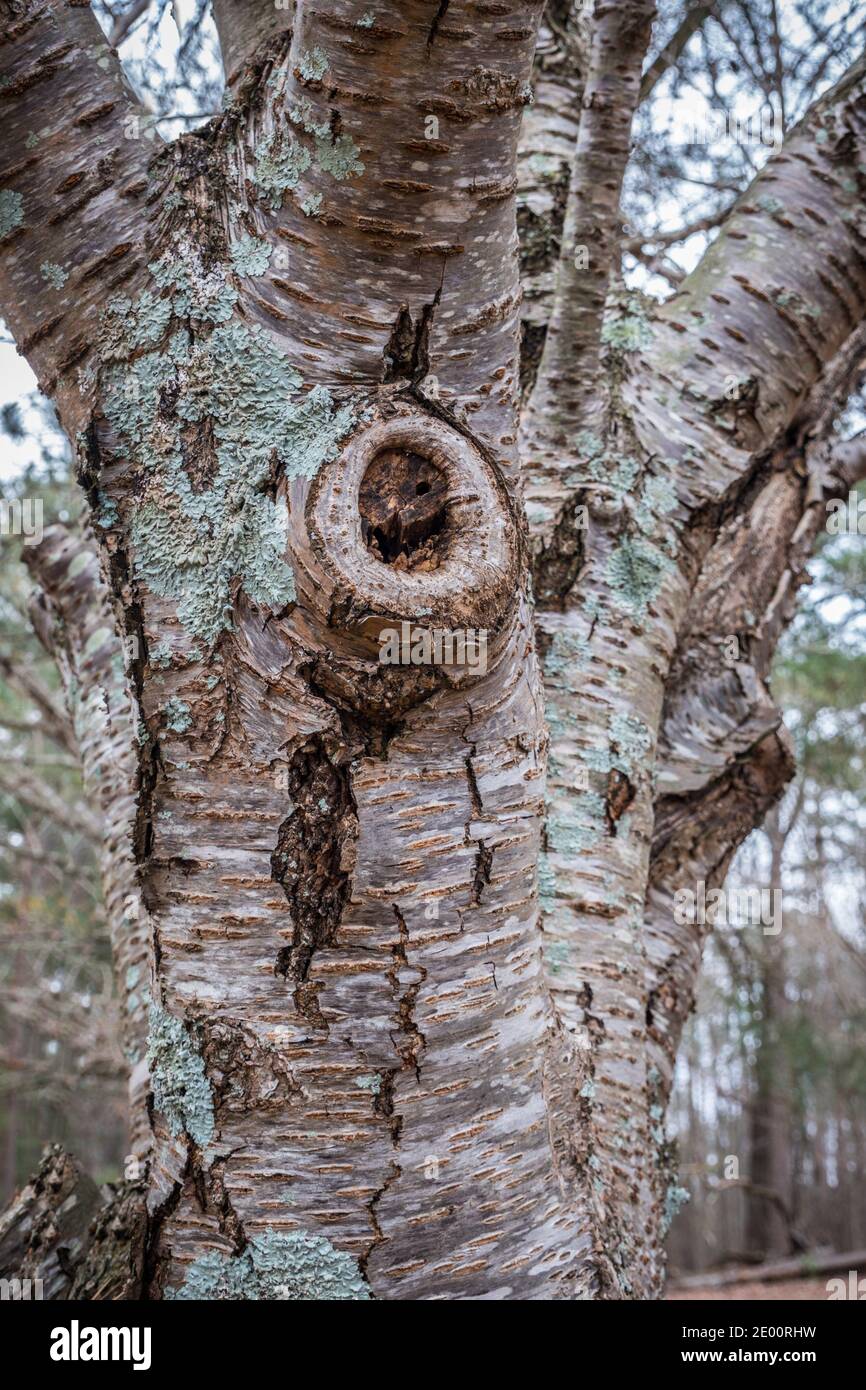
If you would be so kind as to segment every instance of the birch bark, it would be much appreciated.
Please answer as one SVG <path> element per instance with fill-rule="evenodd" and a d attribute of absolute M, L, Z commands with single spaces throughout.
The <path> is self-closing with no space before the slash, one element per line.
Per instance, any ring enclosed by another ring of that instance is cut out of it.
<path fill-rule="evenodd" d="M 618 286 L 619 200 L 653 5 L 600 6 L 581 74 L 544 73 L 549 98 L 526 127 L 531 146 L 561 160 L 570 122 L 556 113 L 556 90 L 583 92 L 559 249 L 546 245 L 532 295 L 539 334 L 520 428 L 517 146 L 543 8 L 536 0 L 299 4 L 291 11 L 224 0 L 215 4 L 232 100 L 206 129 L 157 151 L 138 138 L 137 111 L 85 5 L 57 0 L 2 0 L 8 22 L 0 49 L 11 152 L 0 176 L 0 293 L 12 327 L 76 444 L 120 639 L 130 642 L 137 796 L 131 839 L 148 932 L 152 1146 L 142 1295 L 149 1298 L 654 1298 L 662 1288 L 662 1237 L 678 1195 L 663 1119 L 678 1035 L 694 994 L 702 932 L 672 918 L 677 888 L 724 872 L 735 846 L 777 796 L 790 765 L 766 676 L 832 476 L 812 465 L 797 410 L 843 352 L 863 311 L 863 62 L 809 114 L 740 203 L 699 268 L 657 313 Z M 486 663 L 384 665 L 381 642 L 403 626 L 486 633 Z M 543 661 L 552 761 L 544 810 L 547 742 L 535 640 Z M 519 169 L 525 208 L 537 194 L 530 157 Z M 718 648 L 733 633 L 743 656 L 729 670 Z M 590 276 L 581 280 L 576 250 L 587 245 Z"/>

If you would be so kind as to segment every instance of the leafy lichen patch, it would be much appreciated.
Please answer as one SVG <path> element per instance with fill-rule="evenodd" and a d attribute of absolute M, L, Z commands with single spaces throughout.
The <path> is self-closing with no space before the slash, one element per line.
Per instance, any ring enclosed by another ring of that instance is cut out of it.
<path fill-rule="evenodd" d="M 370 1299 L 369 1290 L 355 1261 L 347 1254 L 338 1250 L 324 1237 L 301 1231 L 282 1232 L 267 1230 L 252 1237 L 242 1253 L 233 1257 L 210 1252 L 192 1263 L 180 1288 L 166 1290 L 165 1297 L 172 1300 L 218 1301 L 264 1300 L 320 1301 L 361 1301 Z"/>
<path fill-rule="evenodd" d="M 196 1049 L 184 1024 L 157 1004 L 151 1004 L 149 1020 L 150 1026 L 147 1056 L 155 1109 L 164 1116 L 173 1136 L 179 1139 L 186 1134 L 201 1148 L 205 1148 L 213 1137 L 215 1127 L 212 1090 L 206 1074 L 203 1060 Z"/>
<path fill-rule="evenodd" d="M 312 476 L 324 461 L 333 457 L 353 418 L 350 407 L 335 409 L 330 393 L 321 386 L 304 395 L 302 379 L 265 329 L 230 318 L 238 296 L 221 265 L 203 266 L 200 254 L 181 244 L 174 258 L 167 255 L 150 267 L 161 294 L 146 289 L 135 302 L 121 298 L 109 304 L 100 338 L 106 385 L 106 415 L 138 470 L 141 486 L 131 524 L 136 574 L 156 593 L 177 602 L 178 617 L 190 633 L 212 644 L 231 623 L 232 582 L 238 580 L 252 601 L 277 610 L 295 599 L 293 573 L 285 558 L 287 519 L 284 503 L 267 495 L 273 475 Z M 257 246 L 248 253 L 261 262 Z M 178 320 L 187 326 L 169 331 Z"/>
<path fill-rule="evenodd" d="M 3 188 L 0 192 L 0 239 L 4 238 L 23 223 L 24 219 L 22 195 L 17 191 Z"/>

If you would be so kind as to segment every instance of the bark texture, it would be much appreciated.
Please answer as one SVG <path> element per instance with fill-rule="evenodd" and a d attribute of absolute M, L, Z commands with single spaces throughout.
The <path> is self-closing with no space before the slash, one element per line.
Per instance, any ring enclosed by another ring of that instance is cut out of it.
<path fill-rule="evenodd" d="M 111 1207 L 86 1264 L 88 1287 L 154 1298 L 516 1299 L 653 1298 L 662 1288 L 662 1237 L 680 1196 L 663 1120 L 679 1032 L 693 999 L 703 932 L 673 919 L 678 888 L 722 877 L 735 848 L 781 791 L 791 761 L 766 679 L 825 501 L 854 460 L 828 460 L 797 414 L 846 351 L 866 303 L 863 246 L 864 79 L 862 62 L 814 109 L 740 202 L 702 264 L 661 311 L 619 288 L 620 194 L 654 6 L 598 6 L 590 42 L 551 5 L 537 62 L 540 99 L 518 144 L 543 7 L 531 0 L 297 4 L 292 12 L 226 0 L 214 5 L 233 97 L 222 117 L 156 154 L 132 138 L 122 80 L 83 5 L 7 0 L 2 62 L 12 151 L 0 177 L 0 290 L 13 327 L 76 442 L 119 637 L 128 644 L 137 797 L 131 840 L 147 935 L 151 1157 L 144 1223 Z M 388 635 L 484 631 L 486 660 L 382 662 Z M 519 181 L 524 229 L 542 232 L 522 311 L 516 214 Z M 131 1224 L 145 1232 L 124 1284 L 111 1242 Z M 522 312 L 530 392 L 521 431 L 518 350 Z M 58 556 L 53 604 L 79 601 Z M 538 158 L 554 160 L 556 178 L 541 187 Z M 740 657 L 729 667 L 718 652 L 733 634 Z"/>

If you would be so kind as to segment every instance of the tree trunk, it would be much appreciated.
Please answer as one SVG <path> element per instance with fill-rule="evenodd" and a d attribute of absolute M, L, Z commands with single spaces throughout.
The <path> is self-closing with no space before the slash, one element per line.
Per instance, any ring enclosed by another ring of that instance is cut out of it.
<path fill-rule="evenodd" d="M 639 2 L 600 10 L 587 52 L 584 89 L 555 276 L 537 286 L 528 408 L 521 426 L 515 174 L 542 4 L 305 2 L 291 15 L 259 0 L 215 5 L 233 100 L 208 127 L 155 154 L 129 135 L 136 116 L 110 54 L 91 65 L 96 30 L 85 7 L 57 0 L 5 0 L 4 101 L 12 155 L 3 173 L 0 290 L 11 325 L 76 444 L 119 634 L 132 654 L 137 800 L 131 838 L 148 935 L 151 1142 L 144 1298 L 550 1299 L 657 1297 L 663 1277 L 662 1238 L 679 1193 L 662 1123 L 678 1035 L 693 998 L 703 930 L 671 923 L 671 903 L 682 882 L 721 876 L 736 846 L 777 795 L 790 766 L 765 684 L 769 658 L 801 566 L 801 542 L 825 493 L 809 489 L 795 409 L 848 338 L 849 318 L 866 303 L 857 207 L 844 170 L 863 156 L 862 65 L 808 120 L 763 179 L 821 220 L 792 230 L 747 197 L 694 276 L 655 318 L 614 288 L 619 194 L 654 6 Z M 822 331 L 780 308 L 772 281 L 797 236 L 796 290 L 815 303 Z M 768 529 L 744 591 L 722 598 L 744 532 L 763 515 Z M 529 597 L 531 562 L 554 760 L 544 827 L 547 733 Z M 735 673 L 719 672 L 717 643 L 733 622 L 745 649 Z M 751 235 L 760 288 L 743 281 L 742 246 Z M 725 401 L 732 341 L 744 397 Z M 463 643 L 438 657 L 424 643 L 435 632 Z M 590 278 L 576 279 L 582 237 L 590 248 Z M 566 138 L 536 124 L 531 139 Z"/>

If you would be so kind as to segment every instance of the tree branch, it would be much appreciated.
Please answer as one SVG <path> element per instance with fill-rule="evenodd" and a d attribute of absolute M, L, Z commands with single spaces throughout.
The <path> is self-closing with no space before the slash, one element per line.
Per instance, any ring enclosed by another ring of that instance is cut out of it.
<path fill-rule="evenodd" d="M 121 14 L 116 19 L 110 33 L 109 40 L 112 47 L 118 48 L 134 27 L 140 18 L 147 14 L 150 7 L 151 0 L 133 0 L 132 4 Z"/>
<path fill-rule="evenodd" d="M 533 472 L 546 452 L 548 421 L 556 434 L 583 423 L 588 402 L 596 395 L 600 371 L 602 317 L 612 277 L 618 272 L 621 246 L 620 196 L 630 149 L 632 119 L 638 100 L 641 64 L 649 41 L 655 0 L 625 0 L 617 4 L 600 5 L 596 12 L 588 73 L 563 229 L 554 302 L 536 384 L 527 412 L 525 457 Z"/>
<path fill-rule="evenodd" d="M 291 31 L 294 18 L 295 2 L 278 8 L 272 0 L 212 0 L 212 10 L 219 38 L 227 83 L 232 87 L 241 74 L 246 63 L 266 42 L 276 34 Z"/>
<path fill-rule="evenodd" d="M 97 334 L 97 321 L 104 302 L 144 259 L 141 201 L 147 190 L 146 172 L 150 146 L 140 136 L 137 104 L 120 65 L 88 7 L 70 0 L 29 0 L 14 6 L 4 0 L 1 7 L 11 17 L 0 40 L 0 111 L 3 119 L 5 152 L 0 177 L 0 303 L 21 352 L 29 357 L 45 394 L 57 394 L 65 403 L 64 423 L 73 436 L 86 417 L 87 407 L 78 389 L 77 373 L 89 365 Z"/>
<path fill-rule="evenodd" d="M 866 306 L 866 231 L 860 186 L 866 141 L 866 59 L 864 55 L 790 134 L 779 154 L 771 158 L 736 205 L 697 268 L 659 312 L 653 347 L 647 356 L 641 410 L 660 442 L 693 434 L 678 467 L 678 488 L 692 507 L 720 497 L 752 468 L 755 455 L 773 446 L 795 418 L 801 403 L 862 319 Z M 663 403 L 657 382 L 675 377 L 680 382 L 678 404 Z"/>
<path fill-rule="evenodd" d="M 687 9 L 677 29 L 657 56 L 646 70 L 641 81 L 639 99 L 641 103 L 647 99 L 657 84 L 676 63 L 693 36 L 714 13 L 719 7 L 719 0 L 711 0 L 711 3 L 692 3 Z"/>

